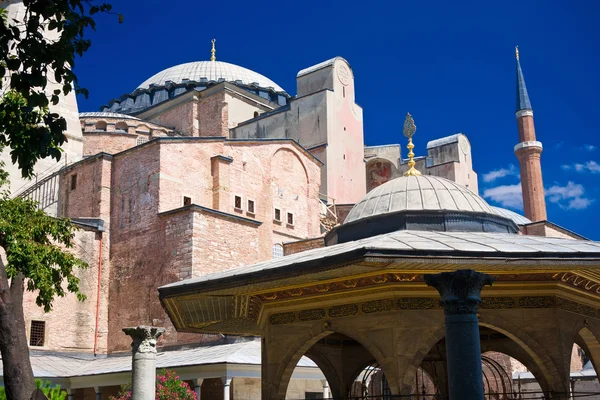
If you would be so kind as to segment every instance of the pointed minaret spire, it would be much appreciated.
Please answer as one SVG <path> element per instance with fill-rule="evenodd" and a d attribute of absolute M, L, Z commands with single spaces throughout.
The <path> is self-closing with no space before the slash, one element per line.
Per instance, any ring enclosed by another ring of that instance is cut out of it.
<path fill-rule="evenodd" d="M 524 211 L 525 216 L 533 222 L 546 220 L 547 218 L 545 199 L 540 157 L 542 152 L 542 143 L 536 140 L 535 130 L 533 116 L 533 111 L 527 90 L 519 58 L 519 50 L 517 45 L 516 49 L 517 85 L 517 108 L 516 115 L 518 124 L 519 138 L 520 142 L 515 146 L 514 150 L 520 164 L 521 181 Z"/>
<path fill-rule="evenodd" d="M 531 104 L 527 90 L 523 73 L 521 67 L 519 59 L 519 50 L 517 45 L 515 48 L 516 56 L 517 78 L 517 107 L 516 111 L 525 110 L 532 110 Z"/>

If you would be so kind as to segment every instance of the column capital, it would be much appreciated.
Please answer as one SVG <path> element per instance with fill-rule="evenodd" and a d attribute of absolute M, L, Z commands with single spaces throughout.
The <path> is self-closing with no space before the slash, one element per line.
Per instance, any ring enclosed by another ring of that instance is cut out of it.
<path fill-rule="evenodd" d="M 123 328 L 123 332 L 132 338 L 132 354 L 141 353 L 157 353 L 156 344 L 157 340 L 165 331 L 165 329 L 160 327 L 142 326 Z"/>
<path fill-rule="evenodd" d="M 492 285 L 494 279 L 489 275 L 468 269 L 465 269 L 452 272 L 445 272 L 437 274 L 426 274 L 424 277 L 426 284 L 435 288 L 440 294 L 440 303 L 444 308 L 445 315 L 468 314 L 476 314 L 479 303 L 481 303 L 480 292 L 485 285 Z"/>

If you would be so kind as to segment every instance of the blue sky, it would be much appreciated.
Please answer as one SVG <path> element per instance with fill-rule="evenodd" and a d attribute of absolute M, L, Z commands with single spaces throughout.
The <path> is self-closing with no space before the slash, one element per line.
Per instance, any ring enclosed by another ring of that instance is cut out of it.
<path fill-rule="evenodd" d="M 592 239 L 600 240 L 600 130 L 597 117 L 600 106 L 600 23 L 600 2 L 591 0 L 571 2 L 553 0 L 537 1 L 390 1 L 350 2 L 346 1 L 254 2 L 232 0 L 225 2 L 113 0 L 114 9 L 125 16 L 124 24 L 117 24 L 116 17 L 106 16 L 99 18 L 97 31 L 91 34 L 92 48 L 75 66 L 81 85 L 90 90 L 89 100 L 79 99 L 80 111 L 94 111 L 113 98 L 133 90 L 147 78 L 165 68 L 185 62 L 210 59 L 210 39 L 217 38 L 217 59 L 250 68 L 272 79 L 294 96 L 296 71 L 336 56 L 345 57 L 352 66 L 356 82 L 357 101 L 364 109 L 365 142 L 369 145 L 405 142 L 401 132 L 404 115 L 409 111 L 416 120 L 415 154 L 424 155 L 426 141 L 459 132 L 465 133 L 473 145 L 474 168 L 479 175 L 480 192 L 490 203 L 521 210 L 518 162 L 512 150 L 518 139 L 515 117 L 515 69 L 514 46 L 519 44 L 522 65 L 534 111 L 537 137 L 545 145 L 542 157 L 543 175 L 547 198 L 549 220 Z"/>

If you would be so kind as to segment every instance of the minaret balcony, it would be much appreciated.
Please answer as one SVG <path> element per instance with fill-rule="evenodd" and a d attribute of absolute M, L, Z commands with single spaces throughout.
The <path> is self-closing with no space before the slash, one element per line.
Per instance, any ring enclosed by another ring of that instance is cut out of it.
<path fill-rule="evenodd" d="M 523 149 L 530 148 L 538 148 L 540 152 L 543 148 L 543 146 L 541 142 L 537 141 L 526 141 L 524 142 L 518 143 L 518 144 L 514 146 L 514 152 L 516 153 L 521 150 Z"/>

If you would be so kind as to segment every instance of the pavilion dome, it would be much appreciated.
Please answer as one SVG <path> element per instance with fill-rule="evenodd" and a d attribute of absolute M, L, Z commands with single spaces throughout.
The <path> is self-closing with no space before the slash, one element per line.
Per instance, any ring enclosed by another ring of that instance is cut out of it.
<path fill-rule="evenodd" d="M 151 77 L 139 85 L 137 89 L 148 89 L 151 85 L 158 86 L 164 86 L 169 82 L 176 84 L 180 84 L 189 81 L 226 82 L 257 86 L 266 89 L 270 88 L 276 92 L 285 92 L 280 86 L 268 78 L 256 72 L 246 68 L 226 62 L 218 61 L 197 61 L 174 66 L 161 71 Z"/>
<path fill-rule="evenodd" d="M 474 212 L 496 214 L 483 198 L 465 187 L 442 177 L 419 175 L 421 176 L 405 176 L 391 180 L 372 190 L 355 205 L 347 216 L 345 223 L 351 222 L 377 215 L 406 211 L 416 211 L 427 210 L 436 211 L 441 210 Z"/>
<path fill-rule="evenodd" d="M 363 239 L 400 230 L 447 232 L 497 232 L 517 234 L 520 230 L 512 219 L 498 213 L 481 197 L 467 188 L 445 178 L 421 175 L 417 176 L 411 175 L 394 179 L 372 190 L 352 208 L 343 224 L 337 226 L 325 235 L 325 246 Z"/>

